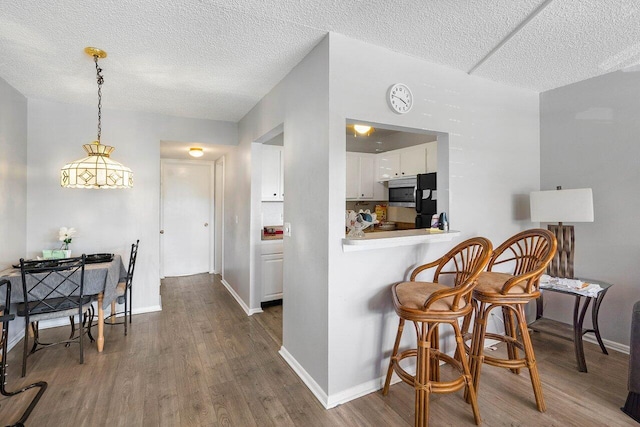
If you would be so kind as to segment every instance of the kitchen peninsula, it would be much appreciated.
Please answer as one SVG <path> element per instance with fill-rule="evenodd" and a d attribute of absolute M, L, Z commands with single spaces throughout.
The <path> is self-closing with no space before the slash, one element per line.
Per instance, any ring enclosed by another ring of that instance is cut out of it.
<path fill-rule="evenodd" d="M 365 233 L 364 237 L 357 238 L 345 237 L 342 241 L 343 252 L 379 249 L 386 248 L 415 245 L 425 243 L 445 242 L 452 240 L 460 235 L 460 231 L 450 230 L 448 231 L 434 230 L 426 228 L 424 229 L 411 229 L 405 230 L 383 231 L 372 233 Z"/>

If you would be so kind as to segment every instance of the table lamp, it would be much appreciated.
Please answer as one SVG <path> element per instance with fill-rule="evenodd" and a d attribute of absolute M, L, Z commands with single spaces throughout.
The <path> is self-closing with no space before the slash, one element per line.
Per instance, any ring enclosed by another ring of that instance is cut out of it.
<path fill-rule="evenodd" d="M 568 278 L 573 278 L 574 268 L 575 235 L 573 225 L 563 225 L 563 222 L 593 222 L 594 218 L 592 188 L 562 190 L 559 185 L 556 190 L 530 192 L 530 209 L 532 222 L 557 222 L 558 225 L 549 224 L 548 229 L 557 237 L 557 253 L 547 269 L 548 274 L 555 277 Z"/>

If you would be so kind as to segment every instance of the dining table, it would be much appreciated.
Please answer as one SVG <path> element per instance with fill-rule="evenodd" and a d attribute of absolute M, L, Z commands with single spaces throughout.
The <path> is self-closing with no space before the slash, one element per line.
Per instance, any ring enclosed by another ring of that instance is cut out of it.
<path fill-rule="evenodd" d="M 98 332 L 96 342 L 98 352 L 102 352 L 104 348 L 104 309 L 108 307 L 117 298 L 116 289 L 119 282 L 124 280 L 127 273 L 120 255 L 115 254 L 110 262 L 88 263 L 85 266 L 84 279 L 84 295 L 95 295 L 97 302 L 98 319 L 97 322 Z M 8 279 L 11 283 L 11 298 L 12 304 L 24 301 L 21 271 L 20 268 L 13 267 L 0 271 L 0 279 Z"/>

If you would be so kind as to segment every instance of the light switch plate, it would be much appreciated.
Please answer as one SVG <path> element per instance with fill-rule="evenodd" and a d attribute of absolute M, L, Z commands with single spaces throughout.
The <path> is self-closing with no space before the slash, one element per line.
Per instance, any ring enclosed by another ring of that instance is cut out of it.
<path fill-rule="evenodd" d="M 290 237 L 291 235 L 291 224 L 289 223 L 284 223 L 283 229 L 283 233 L 285 237 L 286 236 Z"/>

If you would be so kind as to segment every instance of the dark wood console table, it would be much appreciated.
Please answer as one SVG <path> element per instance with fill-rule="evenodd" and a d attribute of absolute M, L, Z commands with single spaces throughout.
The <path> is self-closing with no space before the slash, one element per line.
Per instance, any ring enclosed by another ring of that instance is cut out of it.
<path fill-rule="evenodd" d="M 578 279 L 587 283 L 599 285 L 602 289 L 596 296 L 590 296 L 585 294 L 579 290 L 556 286 L 540 286 L 541 290 L 541 295 L 536 302 L 536 320 L 528 326 L 533 330 L 539 332 L 547 333 L 573 341 L 578 368 L 579 372 L 587 372 L 586 360 L 585 360 L 583 344 L 583 335 L 590 332 L 594 334 L 598 342 L 603 353 L 608 355 L 608 352 L 602 340 L 599 329 L 598 322 L 598 315 L 600 306 L 605 295 L 612 284 L 597 280 L 587 279 Z M 568 324 L 544 318 L 543 315 L 543 295 L 544 291 L 552 292 L 570 295 L 575 297 L 573 317 L 573 325 Z M 583 329 L 583 322 L 589 306 L 593 299 L 592 312 L 592 329 Z"/>

